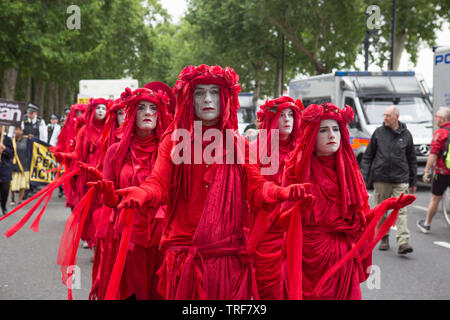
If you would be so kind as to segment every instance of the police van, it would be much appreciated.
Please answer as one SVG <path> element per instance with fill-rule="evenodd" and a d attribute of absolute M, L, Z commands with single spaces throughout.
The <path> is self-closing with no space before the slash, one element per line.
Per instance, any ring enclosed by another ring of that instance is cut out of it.
<path fill-rule="evenodd" d="M 370 140 L 371 136 L 375 129 L 383 124 L 383 112 L 389 106 L 395 104 L 400 112 L 400 121 L 404 122 L 413 136 L 418 164 L 418 175 L 422 177 L 430 147 L 432 133 L 433 117 L 429 91 L 423 79 L 419 79 L 413 71 L 402 72 L 398 71 L 377 72 L 359 71 L 338 71 L 331 74 L 327 74 L 301 79 L 291 80 L 289 86 L 289 96 L 295 99 L 300 98 L 305 106 L 326 102 L 330 102 L 340 107 L 348 104 L 354 111 L 354 121 L 349 124 L 349 133 L 352 147 L 359 164 Z"/>

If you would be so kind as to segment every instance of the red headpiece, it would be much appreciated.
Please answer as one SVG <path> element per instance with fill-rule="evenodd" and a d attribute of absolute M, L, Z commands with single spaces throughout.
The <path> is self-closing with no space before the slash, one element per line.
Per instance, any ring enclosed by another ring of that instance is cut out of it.
<path fill-rule="evenodd" d="M 264 105 L 260 106 L 260 111 L 257 112 L 257 116 L 259 123 L 259 129 L 263 129 L 270 130 L 277 128 L 279 118 L 282 111 L 289 108 L 294 112 L 294 126 L 292 134 L 295 138 L 299 138 L 299 133 L 301 114 L 304 110 L 304 106 L 299 98 L 295 101 L 290 97 L 284 96 L 271 100 L 267 100 Z"/>
<path fill-rule="evenodd" d="M 239 105 L 238 95 L 242 88 L 238 85 L 239 77 L 234 70 L 228 67 L 224 68 L 217 65 L 213 66 L 203 65 L 199 66 L 187 66 L 181 72 L 173 90 L 174 93 L 177 97 L 177 108 L 174 123 L 175 128 L 182 128 L 191 130 L 195 119 L 195 114 L 193 98 L 193 93 L 197 84 L 214 84 L 220 86 L 221 98 L 221 116 L 220 129 L 237 129 L 237 112 Z"/>

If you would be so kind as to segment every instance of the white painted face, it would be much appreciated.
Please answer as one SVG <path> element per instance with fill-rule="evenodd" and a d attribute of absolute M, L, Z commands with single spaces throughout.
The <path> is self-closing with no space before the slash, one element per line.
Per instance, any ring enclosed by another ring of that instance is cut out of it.
<path fill-rule="evenodd" d="M 105 118 L 106 114 L 106 105 L 102 104 L 98 104 L 96 107 L 95 114 L 95 119 L 98 120 L 103 120 Z"/>
<path fill-rule="evenodd" d="M 138 110 L 136 116 L 136 125 L 139 129 L 144 130 L 154 130 L 156 127 L 158 115 L 157 112 L 157 107 L 155 104 L 145 100 L 139 101 Z"/>
<path fill-rule="evenodd" d="M 118 126 L 121 126 L 125 119 L 125 114 L 126 116 L 124 109 L 119 109 L 117 112 L 117 118 Z"/>
<path fill-rule="evenodd" d="M 278 122 L 279 135 L 281 140 L 287 139 L 292 132 L 294 123 L 294 114 L 293 109 L 289 108 L 282 111 L 281 110 L 280 116 Z"/>
<path fill-rule="evenodd" d="M 210 122 L 218 119 L 220 115 L 220 87 L 216 85 L 212 84 L 198 84 L 194 91 L 194 103 L 195 111 L 196 115 L 200 120 Z"/>
<path fill-rule="evenodd" d="M 332 119 L 328 119 L 321 121 L 319 129 L 316 140 L 316 154 L 319 156 L 327 156 L 331 155 L 337 151 L 340 147 L 341 135 L 339 127 L 337 121 Z"/>

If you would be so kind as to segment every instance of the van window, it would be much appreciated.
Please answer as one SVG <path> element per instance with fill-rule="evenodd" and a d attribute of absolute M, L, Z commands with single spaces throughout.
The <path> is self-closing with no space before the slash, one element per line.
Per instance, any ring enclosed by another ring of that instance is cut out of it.
<path fill-rule="evenodd" d="M 405 123 L 423 123 L 432 122 L 432 114 L 427 105 L 421 97 L 402 97 L 396 106 L 399 110 L 400 114 L 399 120 Z M 361 99 L 363 109 L 366 114 L 370 124 L 383 124 L 383 114 L 385 109 L 390 105 L 394 104 L 393 99 L 385 98 L 372 98 L 370 99 Z"/>
<path fill-rule="evenodd" d="M 353 98 L 351 97 L 345 97 L 344 104 L 344 105 L 348 105 L 353 109 L 354 115 L 354 120 L 350 123 L 349 124 L 350 128 L 355 128 L 359 126 L 360 124 L 360 120 L 357 112 L 355 103 Z"/>
<path fill-rule="evenodd" d="M 315 97 L 311 98 L 309 97 L 307 98 L 301 99 L 302 102 L 305 107 L 306 107 L 312 104 L 330 103 L 331 103 L 331 97 Z"/>

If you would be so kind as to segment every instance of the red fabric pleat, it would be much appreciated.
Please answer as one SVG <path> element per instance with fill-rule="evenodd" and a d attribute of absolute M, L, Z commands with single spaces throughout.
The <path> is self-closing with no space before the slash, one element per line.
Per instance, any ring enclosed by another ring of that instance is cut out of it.
<path fill-rule="evenodd" d="M 298 204 L 296 204 L 294 209 L 286 236 L 287 267 L 288 280 L 288 295 L 291 300 L 303 300 L 302 285 L 302 260 L 303 256 L 302 252 L 303 248 L 303 235 L 301 217 L 301 213 Z"/>
<path fill-rule="evenodd" d="M 357 256 L 363 246 L 369 244 L 369 245 L 360 256 L 359 259 L 361 260 L 370 254 L 377 243 L 386 233 L 396 221 L 400 208 L 397 208 L 391 212 L 377 232 L 375 238 L 371 239 L 379 222 L 391 204 L 397 200 L 397 198 L 390 198 L 383 201 L 380 205 L 373 209 L 374 216 L 359 240 L 345 256 L 344 256 L 323 275 L 313 291 L 313 294 L 320 298 L 320 292 L 328 279 L 332 277 L 335 273 L 349 261 Z"/>
<path fill-rule="evenodd" d="M 134 209 L 128 209 L 126 210 L 122 210 L 119 219 L 119 224 L 124 226 L 117 255 L 106 294 L 105 300 L 113 300 L 116 298 L 126 259 L 128 251 L 131 235 L 133 225 Z"/>
<path fill-rule="evenodd" d="M 83 229 L 87 214 L 89 211 L 94 193 L 94 188 L 90 188 L 86 194 L 74 210 L 67 220 L 60 244 L 57 260 L 57 264 L 61 265 L 62 277 L 62 281 L 68 288 L 68 299 L 71 300 L 72 296 L 71 292 L 72 274 L 68 274 L 68 268 L 75 265 L 77 252 L 81 236 L 81 233 Z"/>
<path fill-rule="evenodd" d="M 53 193 L 53 191 L 57 188 L 54 188 L 48 192 L 46 201 L 43 207 L 38 215 L 30 227 L 31 230 L 35 232 L 38 232 L 39 230 L 39 224 L 45 210 L 50 200 Z M 61 173 L 62 166 L 59 166 L 56 174 L 56 178 L 57 180 L 60 175 L 60 171 Z M 60 183 L 63 184 L 64 182 Z"/>
<path fill-rule="evenodd" d="M 29 199 L 25 202 L 3 217 L 3 219 L 12 214 L 27 204 L 39 197 L 42 197 L 38 201 L 27 213 L 20 221 L 7 230 L 5 236 L 9 238 L 11 236 L 21 229 L 24 225 L 31 217 L 32 215 L 46 197 L 48 196 L 46 203 L 42 209 L 40 213 L 38 218 L 40 218 L 45 210 L 52 193 L 54 189 L 55 189 L 65 181 L 71 178 L 76 172 L 73 171 L 69 174 L 65 175 L 62 177 L 57 179 L 53 182 L 44 188 L 34 196 Z M 34 228 L 38 227 L 39 220 L 34 224 Z"/>

